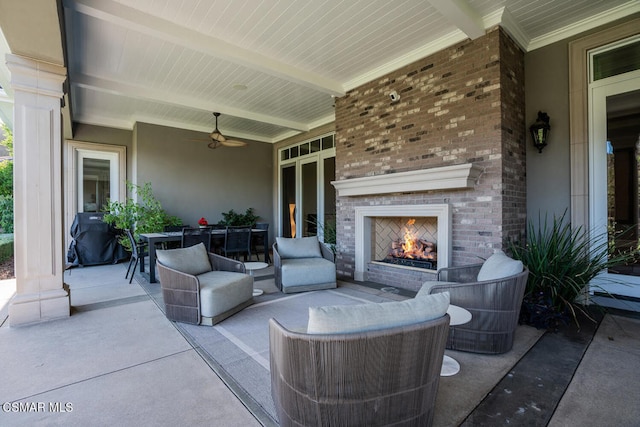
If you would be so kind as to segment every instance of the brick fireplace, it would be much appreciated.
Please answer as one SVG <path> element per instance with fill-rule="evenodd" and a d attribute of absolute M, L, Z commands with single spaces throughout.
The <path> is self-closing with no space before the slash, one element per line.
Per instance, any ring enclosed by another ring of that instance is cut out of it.
<path fill-rule="evenodd" d="M 433 280 L 436 269 L 448 266 L 451 252 L 450 239 L 450 207 L 447 203 L 436 205 L 391 205 L 362 207 L 356 208 L 356 252 L 354 278 L 359 281 L 368 280 L 391 285 L 401 279 L 406 287 L 417 291 L 420 284 L 427 280 Z M 414 229 L 418 236 L 431 241 L 436 244 L 437 252 L 436 265 L 430 269 L 426 268 L 394 265 L 379 261 L 388 256 L 391 246 L 392 240 L 403 236 L 403 223 L 408 219 L 417 220 Z"/>
<path fill-rule="evenodd" d="M 354 210 L 355 228 L 355 260 L 353 276 L 357 281 L 369 280 L 394 286 L 400 279 L 405 287 L 416 291 L 424 281 L 433 279 L 438 268 L 449 267 L 452 250 L 452 209 L 449 203 L 428 204 L 394 203 L 355 206 Z M 387 196 L 409 188 L 413 191 L 436 191 L 473 188 L 482 170 L 472 164 L 463 164 L 394 174 L 393 176 L 373 176 L 344 181 L 333 181 L 338 197 L 371 196 L 387 201 Z M 434 242 L 437 249 L 437 257 L 434 268 L 429 269 L 391 265 L 377 261 L 386 256 L 391 247 L 392 240 L 401 237 L 407 219 L 417 220 L 413 227 L 418 237 Z"/>
<path fill-rule="evenodd" d="M 339 276 L 417 290 L 423 281 L 434 277 L 434 270 L 415 273 L 412 269 L 390 268 L 375 262 L 376 237 L 370 236 L 379 217 L 404 218 L 412 216 L 436 219 L 437 267 L 477 263 L 497 249 L 505 249 L 511 239 L 519 239 L 524 233 L 526 222 L 526 127 L 524 115 L 524 57 L 522 52 L 503 30 L 496 28 L 478 39 L 462 42 L 349 91 L 346 96 L 336 99 L 336 158 L 337 270 Z M 391 101 L 388 95 L 393 89 L 400 94 L 400 101 Z"/>

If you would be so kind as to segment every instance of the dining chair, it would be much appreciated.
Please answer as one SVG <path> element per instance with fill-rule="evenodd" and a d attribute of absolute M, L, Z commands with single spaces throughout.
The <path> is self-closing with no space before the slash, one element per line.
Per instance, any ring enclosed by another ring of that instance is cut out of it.
<path fill-rule="evenodd" d="M 240 254 L 244 255 L 244 261 L 251 256 L 251 226 L 229 226 L 226 230 L 226 235 L 224 249 L 224 256 L 227 257 L 233 256 L 237 260 Z"/>
<path fill-rule="evenodd" d="M 227 226 L 220 224 L 211 224 L 209 226 L 212 232 L 211 235 L 211 245 L 210 252 L 222 255 L 224 252 L 224 247 L 226 239 L 226 230 Z"/>
<path fill-rule="evenodd" d="M 256 229 L 265 230 L 265 233 L 252 233 L 251 244 L 252 242 L 252 250 L 255 254 L 258 261 L 259 261 L 259 251 L 265 252 L 265 247 L 268 246 L 268 233 L 269 223 L 256 223 L 254 227 Z M 268 252 L 266 252 L 264 262 L 269 263 L 271 262 Z"/>
<path fill-rule="evenodd" d="M 202 242 L 209 253 L 211 246 L 211 230 L 208 226 L 203 228 L 182 228 L 182 237 L 181 244 L 182 248 L 190 247 Z"/>
<path fill-rule="evenodd" d="M 131 270 L 131 275 L 129 279 L 129 284 L 131 284 L 136 269 L 139 262 L 144 266 L 144 258 L 149 255 L 146 248 L 146 244 L 137 242 L 136 241 L 131 230 L 125 228 L 125 232 L 130 243 L 131 249 L 131 255 L 125 277 L 127 279 Z M 130 268 L 133 266 L 133 269 Z"/>
<path fill-rule="evenodd" d="M 181 232 L 185 228 L 191 228 L 191 226 L 189 225 L 168 225 L 164 226 L 163 231 L 168 232 Z M 171 242 L 163 242 L 162 245 L 162 249 L 173 249 L 180 248 L 181 246 L 181 242 L 173 241 L 169 241 Z"/>

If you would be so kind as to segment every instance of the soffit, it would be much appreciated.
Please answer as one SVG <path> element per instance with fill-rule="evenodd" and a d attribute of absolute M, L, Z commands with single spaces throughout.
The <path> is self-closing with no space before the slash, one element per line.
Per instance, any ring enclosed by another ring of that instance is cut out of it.
<path fill-rule="evenodd" d="M 632 13 L 640 12 L 638 1 L 548 0 L 544 2 L 525 0 L 353 0 L 278 1 L 202 0 L 63 0 L 74 121 L 131 129 L 138 120 L 205 132 L 213 130 L 213 111 L 220 111 L 219 128 L 227 136 L 269 142 L 275 142 L 334 120 L 334 96 L 341 96 L 349 90 L 467 38 L 476 38 L 495 25 L 502 25 L 526 51 Z"/>

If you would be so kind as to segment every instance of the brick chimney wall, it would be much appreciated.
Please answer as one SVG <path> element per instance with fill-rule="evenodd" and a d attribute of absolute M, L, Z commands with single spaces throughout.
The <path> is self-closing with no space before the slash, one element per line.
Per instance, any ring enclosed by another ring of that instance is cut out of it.
<path fill-rule="evenodd" d="M 489 256 L 495 248 L 507 248 L 509 239 L 517 238 L 524 233 L 526 218 L 525 146 L 526 128 L 524 120 L 524 54 L 503 30 L 496 28 L 479 39 L 462 42 L 350 91 L 343 97 L 336 100 L 336 180 L 340 180 L 472 162 L 484 170 L 473 189 L 403 193 L 337 198 L 337 269 L 340 276 L 353 277 L 355 254 L 354 211 L 356 205 L 448 203 L 453 207 L 452 230 L 453 265 L 476 263 Z M 400 96 L 400 101 L 392 102 L 389 95 L 394 89 Z"/>

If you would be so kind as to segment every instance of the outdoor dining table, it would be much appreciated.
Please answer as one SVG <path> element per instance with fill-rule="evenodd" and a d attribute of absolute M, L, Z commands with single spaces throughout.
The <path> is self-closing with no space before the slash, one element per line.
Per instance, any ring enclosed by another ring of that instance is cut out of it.
<path fill-rule="evenodd" d="M 141 259 L 140 272 L 150 283 L 156 283 L 156 245 L 163 242 L 180 241 L 182 240 L 182 231 L 176 231 L 174 232 L 146 233 L 140 234 L 140 239 L 148 243 L 149 268 L 147 273 L 144 266 L 144 259 Z M 252 236 L 257 235 L 264 234 L 266 239 L 267 230 L 261 229 L 252 229 Z M 211 232 L 212 236 L 219 235 L 223 235 L 226 233 L 226 229 L 212 229 Z M 268 255 L 269 245 L 264 244 L 264 254 L 266 260 L 270 256 Z"/>

